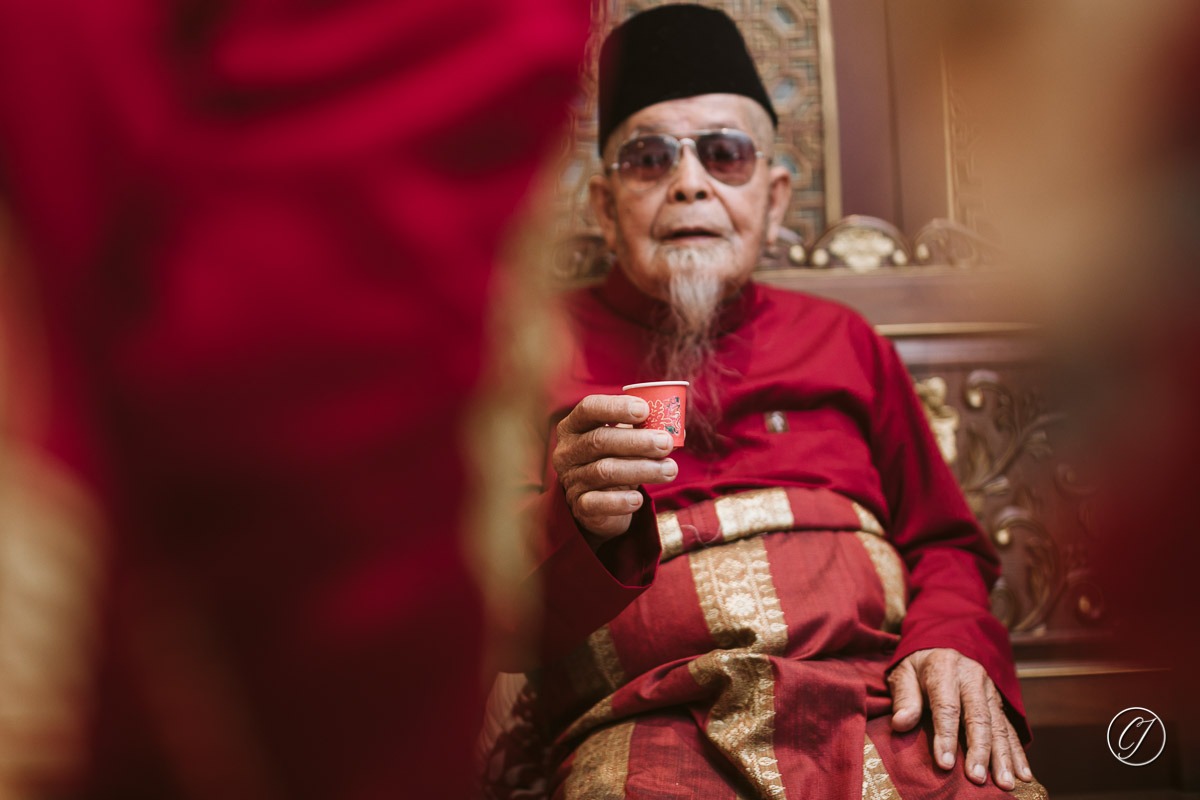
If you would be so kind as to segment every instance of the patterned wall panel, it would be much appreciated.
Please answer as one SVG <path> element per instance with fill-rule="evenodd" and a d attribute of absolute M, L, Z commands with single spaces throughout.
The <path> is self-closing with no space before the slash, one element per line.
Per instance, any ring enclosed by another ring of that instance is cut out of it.
<path fill-rule="evenodd" d="M 786 224 L 811 241 L 826 228 L 827 182 L 824 139 L 825 117 L 822 94 L 821 58 L 822 21 L 820 0 L 721 0 L 704 4 L 723 9 L 738 23 L 757 62 L 780 119 L 776 148 L 776 162 L 788 168 L 793 178 L 793 194 Z M 636 12 L 665 3 L 660 0 L 593 0 L 593 25 L 580 94 L 573 112 L 571 144 L 560 179 L 563 233 L 583 231 L 594 226 L 587 208 L 587 180 L 601 168 L 596 151 L 596 88 L 595 67 L 603 39 L 613 27 Z"/>

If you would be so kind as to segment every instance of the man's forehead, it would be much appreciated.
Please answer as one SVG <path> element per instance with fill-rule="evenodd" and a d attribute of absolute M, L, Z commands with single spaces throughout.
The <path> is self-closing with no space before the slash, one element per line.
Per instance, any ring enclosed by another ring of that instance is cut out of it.
<path fill-rule="evenodd" d="M 748 129 L 751 123 L 750 114 L 756 105 L 754 101 L 739 95 L 727 94 L 709 94 L 661 102 L 642 109 L 631 116 L 625 123 L 629 135 L 678 131 L 727 128 Z"/>

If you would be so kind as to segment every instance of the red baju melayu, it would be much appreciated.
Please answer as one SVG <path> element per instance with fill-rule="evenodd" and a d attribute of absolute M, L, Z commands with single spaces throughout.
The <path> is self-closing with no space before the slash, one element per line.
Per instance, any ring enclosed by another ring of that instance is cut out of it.
<path fill-rule="evenodd" d="M 555 742 L 550 790 L 560 797 L 859 797 L 930 797 L 1003 795 L 992 783 L 977 788 L 956 768 L 946 773 L 932 764 L 927 726 L 902 735 L 891 732 L 886 670 L 914 650 L 950 647 L 982 664 L 1004 697 L 1010 718 L 1024 739 L 1028 738 L 1007 632 L 989 611 L 988 589 L 998 576 L 999 563 L 935 444 L 907 372 L 892 347 L 855 313 L 829 301 L 751 283 L 720 310 L 717 356 L 723 375 L 722 447 L 710 458 L 686 447 L 675 452 L 680 474 L 673 483 L 643 487 L 649 498 L 629 532 L 592 554 L 573 522 L 551 466 L 546 468 L 542 510 L 546 536 L 541 573 L 548 608 L 541 670 L 534 673 L 540 713 Z M 573 346 L 566 376 L 554 392 L 550 428 L 586 394 L 617 394 L 624 383 L 676 377 L 649 374 L 644 366 L 652 329 L 666 318 L 661 304 L 637 291 L 617 268 L 603 285 L 567 295 Z"/>

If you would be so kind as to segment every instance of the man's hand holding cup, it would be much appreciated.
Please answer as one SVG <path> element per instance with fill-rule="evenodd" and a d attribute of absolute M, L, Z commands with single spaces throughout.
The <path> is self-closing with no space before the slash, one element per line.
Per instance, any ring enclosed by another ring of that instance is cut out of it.
<path fill-rule="evenodd" d="M 678 465 L 669 456 L 676 445 L 672 433 L 659 429 L 628 427 L 645 425 L 651 414 L 650 404 L 640 397 L 625 395 L 588 395 L 559 424 L 552 462 L 565 492 L 567 503 L 593 549 L 628 530 L 634 514 L 645 502 L 639 485 L 671 482 L 678 474 Z"/>

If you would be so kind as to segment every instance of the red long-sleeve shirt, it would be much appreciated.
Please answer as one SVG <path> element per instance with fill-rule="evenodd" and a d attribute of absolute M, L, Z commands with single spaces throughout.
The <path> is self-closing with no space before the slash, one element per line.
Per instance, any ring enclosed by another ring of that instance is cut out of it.
<path fill-rule="evenodd" d="M 654 514 L 737 491 L 769 487 L 824 487 L 854 499 L 876 516 L 907 567 L 908 606 L 893 664 L 918 649 L 950 647 L 982 664 L 1007 701 L 1019 733 L 1028 738 L 1007 630 L 990 612 L 987 592 L 1000 573 L 998 557 L 978 526 L 953 475 L 940 454 L 906 370 L 890 343 L 880 337 L 857 313 L 832 301 L 751 283 L 719 311 L 716 357 L 728 378 L 722 381 L 723 415 L 717 431 L 728 439 L 715 457 L 702 457 L 687 447 L 674 451 L 680 474 L 673 482 L 643 487 L 651 500 L 636 514 L 630 531 L 592 554 L 577 529 L 547 458 L 543 492 L 544 559 L 537 573 L 547 597 L 542 659 L 554 660 L 621 611 L 652 582 L 660 551 Z M 639 292 L 617 268 L 602 285 L 569 293 L 565 302 L 572 334 L 566 373 L 554 390 L 550 423 L 556 422 L 587 394 L 619 394 L 622 384 L 674 378 L 645 371 L 652 327 L 665 321 L 663 304 Z M 765 416 L 781 411 L 788 430 L 772 433 Z M 553 448 L 553 426 L 548 425 L 547 455 Z"/>

